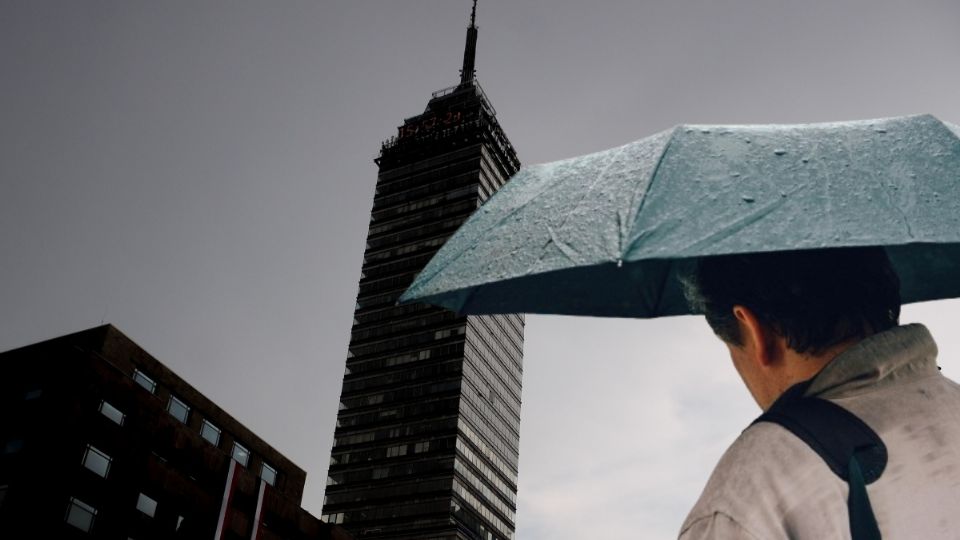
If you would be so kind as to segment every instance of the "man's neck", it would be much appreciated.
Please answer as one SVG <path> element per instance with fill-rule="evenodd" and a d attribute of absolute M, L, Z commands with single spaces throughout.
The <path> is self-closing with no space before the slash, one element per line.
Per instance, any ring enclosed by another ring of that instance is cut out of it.
<path fill-rule="evenodd" d="M 788 389 L 796 384 L 806 381 L 814 377 L 825 367 L 842 353 L 863 339 L 856 338 L 835 345 L 825 350 L 814 353 L 799 353 L 790 348 L 785 349 L 783 360 L 779 365 L 778 370 L 770 381 L 772 388 L 767 401 L 761 408 L 765 411 Z"/>

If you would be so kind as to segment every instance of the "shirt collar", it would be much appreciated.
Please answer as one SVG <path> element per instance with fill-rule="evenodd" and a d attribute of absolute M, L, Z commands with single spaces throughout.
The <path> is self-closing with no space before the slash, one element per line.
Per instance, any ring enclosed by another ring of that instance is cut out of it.
<path fill-rule="evenodd" d="M 938 351 L 937 346 L 927 328 L 920 323 L 900 326 L 869 336 L 847 349 L 827 364 L 813 380 L 805 395 L 826 398 L 841 398 L 893 384 L 917 379 L 938 373 L 936 359 Z"/>

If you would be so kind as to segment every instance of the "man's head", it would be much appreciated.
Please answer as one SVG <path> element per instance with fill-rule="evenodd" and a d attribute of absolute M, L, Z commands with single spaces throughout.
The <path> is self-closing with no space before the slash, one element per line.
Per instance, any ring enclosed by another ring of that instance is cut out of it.
<path fill-rule="evenodd" d="M 687 284 L 687 296 L 694 311 L 703 313 L 716 334 L 729 346 L 735 365 L 760 406 L 766 409 L 776 397 L 799 377 L 811 376 L 843 349 L 865 337 L 898 325 L 900 309 L 899 281 L 883 248 L 843 248 L 836 249 L 721 256 L 701 259 Z"/>

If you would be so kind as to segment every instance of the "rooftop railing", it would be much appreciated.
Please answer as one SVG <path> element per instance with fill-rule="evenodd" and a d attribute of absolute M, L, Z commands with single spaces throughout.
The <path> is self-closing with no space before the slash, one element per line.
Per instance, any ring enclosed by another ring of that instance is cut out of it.
<path fill-rule="evenodd" d="M 490 115 L 495 116 L 496 112 L 484 91 L 475 77 L 471 83 L 462 83 L 439 90 L 432 93 L 432 98 L 435 99 L 453 94 L 459 91 L 467 93 L 472 89 L 472 95 L 481 97 L 483 103 Z"/>

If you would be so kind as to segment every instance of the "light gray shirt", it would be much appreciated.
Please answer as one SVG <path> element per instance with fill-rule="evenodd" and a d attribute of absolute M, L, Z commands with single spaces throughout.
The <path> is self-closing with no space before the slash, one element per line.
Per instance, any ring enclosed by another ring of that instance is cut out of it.
<path fill-rule="evenodd" d="M 866 487 L 884 539 L 960 539 L 960 386 L 940 374 L 936 363 L 937 347 L 925 326 L 916 324 L 898 327 L 869 337 L 841 353 L 819 373 L 806 393 L 828 399 L 854 413 L 878 433 L 888 449 L 888 464 L 880 479 Z M 793 540 L 850 539 L 847 505 L 847 486 L 805 443 L 778 424 L 764 422 L 751 426 L 741 434 L 718 463 L 701 496 L 681 528 L 680 540 L 718 539 Z"/>

